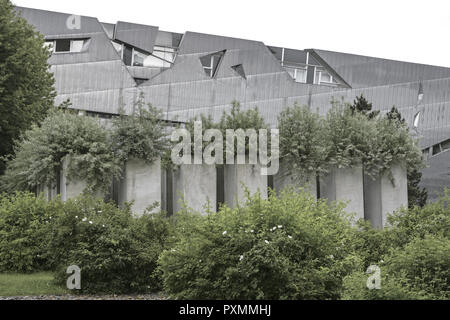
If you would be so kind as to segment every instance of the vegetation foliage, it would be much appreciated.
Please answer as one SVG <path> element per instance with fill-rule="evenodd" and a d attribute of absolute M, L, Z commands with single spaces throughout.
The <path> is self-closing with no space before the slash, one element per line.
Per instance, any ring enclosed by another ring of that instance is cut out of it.
<path fill-rule="evenodd" d="M 32 190 L 40 185 L 54 186 L 65 159 L 68 179 L 81 179 L 86 181 L 89 189 L 104 189 L 108 188 L 113 177 L 119 175 L 120 167 L 111 147 L 107 132 L 95 118 L 80 116 L 68 110 L 53 110 L 40 126 L 34 124 L 31 129 L 25 132 L 21 140 L 17 142 L 15 149 L 16 156 L 8 164 L 5 174 L 2 178 L 5 191 L 24 190 Z"/>
<path fill-rule="evenodd" d="M 64 169 L 68 180 L 84 180 L 87 184 L 85 191 L 99 190 L 103 191 L 108 190 L 114 178 L 122 177 L 122 164 L 130 158 L 141 159 L 149 163 L 165 156 L 170 149 L 169 141 L 160 111 L 150 105 L 144 105 L 141 98 L 136 104 L 133 112 L 129 115 L 122 114 L 112 121 L 112 125 L 109 129 L 96 118 L 88 116 L 81 116 L 67 108 L 55 109 L 50 112 L 48 116 L 39 126 L 35 125 L 23 134 L 20 140 L 16 141 L 14 158 L 8 162 L 5 174 L 1 178 L 3 191 L 13 192 L 18 191 L 32 190 L 41 185 L 55 186 L 60 173 L 63 168 L 63 161 L 66 160 Z"/>
<path fill-rule="evenodd" d="M 392 112 L 385 116 L 380 116 L 378 112 L 369 112 L 372 107 L 362 95 L 352 105 L 336 100 L 332 100 L 332 107 L 324 118 L 313 112 L 309 108 L 296 105 L 283 111 L 278 118 L 278 125 L 280 132 L 280 146 L 281 158 L 293 175 L 307 176 L 315 173 L 319 175 L 326 174 L 332 167 L 343 168 L 358 166 L 363 166 L 365 173 L 374 178 L 385 174 L 393 181 L 391 169 L 397 165 L 401 165 L 410 172 L 417 172 L 423 165 L 421 152 L 403 120 L 399 120 Z"/>
<path fill-rule="evenodd" d="M 122 109 L 119 116 L 113 120 L 113 127 L 111 135 L 111 142 L 116 155 L 123 163 L 130 158 L 135 158 L 143 160 L 148 163 L 152 163 L 156 160 L 162 158 L 167 152 L 170 146 L 167 134 L 167 128 L 163 120 L 163 115 L 162 111 L 154 107 L 150 104 L 145 104 L 142 94 L 132 109 L 132 113 L 127 115 Z"/>
<path fill-rule="evenodd" d="M 257 195 L 249 199 L 245 206 L 232 209 L 223 206 L 218 213 L 211 213 L 207 216 L 198 217 L 195 224 L 179 225 L 190 231 L 180 235 L 176 245 L 170 250 L 165 251 L 160 258 L 160 265 L 165 292 L 179 299 L 329 299 L 338 298 L 341 285 L 341 279 L 353 262 L 347 256 L 348 242 L 351 238 L 351 228 L 342 211 L 342 207 L 328 207 L 324 201 L 317 202 L 308 195 L 286 191 L 279 199 L 272 194 L 268 200 L 263 200 Z"/>
<path fill-rule="evenodd" d="M 0 112 L 1 116 L 0 125 L 0 175 L 5 168 L 6 157 L 13 153 L 14 141 L 26 130 L 46 117 L 47 110 L 52 106 L 55 93 L 53 87 L 54 79 L 47 62 L 51 52 L 44 46 L 44 37 L 30 25 L 15 11 L 12 3 L 8 0 L 0 0 Z"/>
<path fill-rule="evenodd" d="M 168 219 L 163 213 L 145 214 L 139 218 L 132 217 L 129 208 L 118 209 L 115 205 L 85 196 L 65 202 L 56 199 L 49 202 L 30 193 L 19 193 L 0 197 L 0 272 L 15 272 L 28 273 L 48 270 L 54 272 L 59 286 L 64 289 L 67 277 L 66 268 L 73 264 L 80 266 L 82 274 L 82 293 L 143 293 L 162 289 L 173 298 L 225 299 L 449 299 L 450 275 L 450 222 L 449 195 L 438 202 L 400 211 L 389 218 L 389 227 L 375 231 L 365 222 L 352 226 L 343 210 L 344 204 L 329 205 L 323 200 L 316 201 L 305 193 L 295 193 L 288 189 L 277 197 L 273 194 L 265 201 L 257 195 L 248 199 L 245 205 L 232 209 L 223 206 L 219 212 L 205 216 L 185 210 Z M 365 271 L 370 264 L 381 268 L 381 289 L 369 290 L 366 286 L 368 275 Z"/>

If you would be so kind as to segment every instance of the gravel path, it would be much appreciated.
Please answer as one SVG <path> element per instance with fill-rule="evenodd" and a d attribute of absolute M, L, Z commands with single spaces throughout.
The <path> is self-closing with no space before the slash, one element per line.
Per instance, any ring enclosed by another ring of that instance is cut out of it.
<path fill-rule="evenodd" d="M 167 300 L 168 298 L 161 294 L 147 294 L 143 295 L 51 295 L 29 296 L 0 296 L 0 300 Z"/>

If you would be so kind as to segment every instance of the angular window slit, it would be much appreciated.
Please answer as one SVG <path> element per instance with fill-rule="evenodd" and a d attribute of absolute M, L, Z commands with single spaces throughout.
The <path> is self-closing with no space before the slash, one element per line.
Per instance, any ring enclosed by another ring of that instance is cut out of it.
<path fill-rule="evenodd" d="M 247 79 L 246 76 L 244 69 L 242 64 L 237 64 L 239 65 L 235 65 L 231 67 L 236 73 L 242 77 L 242 78 Z"/>

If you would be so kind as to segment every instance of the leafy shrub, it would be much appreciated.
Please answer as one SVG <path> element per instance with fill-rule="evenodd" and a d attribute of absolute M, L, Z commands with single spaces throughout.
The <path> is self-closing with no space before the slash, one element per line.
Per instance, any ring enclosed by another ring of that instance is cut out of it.
<path fill-rule="evenodd" d="M 450 299 L 450 240 L 447 238 L 427 235 L 424 239 L 416 238 L 409 243 L 403 248 L 398 248 L 391 251 L 384 259 L 379 266 L 381 270 L 381 288 L 370 290 L 364 286 L 367 276 L 360 272 L 355 273 L 343 280 L 345 289 L 343 297 L 347 299 L 442 299 Z"/>
<path fill-rule="evenodd" d="M 223 140 L 223 161 L 225 161 L 227 154 L 232 155 L 237 155 L 238 149 L 238 139 L 234 138 L 234 143 L 229 145 L 226 143 L 226 130 L 236 130 L 241 129 L 243 130 L 242 134 L 246 134 L 247 129 L 249 133 L 254 130 L 257 138 L 259 135 L 259 129 L 268 129 L 268 125 L 266 124 L 264 119 L 260 114 L 257 108 L 242 111 L 239 101 L 233 101 L 229 112 L 224 111 L 220 120 L 221 121 L 215 122 L 211 115 L 206 116 L 202 114 L 198 117 L 191 119 L 186 125 L 186 129 L 190 131 L 192 145 L 191 150 L 193 155 L 194 149 L 194 125 L 195 121 L 201 121 L 202 125 L 202 135 L 204 135 L 206 130 L 211 129 L 215 129 L 221 132 Z M 245 150 L 245 154 L 248 154 L 251 143 L 253 148 L 258 146 L 258 141 L 250 141 L 249 137 L 245 136 L 245 141 L 243 146 Z M 203 150 L 212 143 L 210 141 L 202 141 L 202 146 Z"/>
<path fill-rule="evenodd" d="M 422 154 L 405 123 L 392 115 L 384 117 L 379 117 L 377 112 L 366 113 L 371 109 L 371 105 L 364 107 L 368 101 L 362 101 L 360 96 L 353 106 L 337 101 L 332 101 L 332 107 L 327 114 L 326 123 L 326 139 L 331 145 L 327 161 L 331 166 L 344 167 L 352 167 L 356 165 L 363 165 L 365 173 L 373 178 L 386 174 L 394 184 L 391 168 L 396 165 L 402 165 L 410 172 L 420 169 L 423 165 Z M 362 111 L 356 112 L 357 108 L 361 108 Z"/>
<path fill-rule="evenodd" d="M 449 272 L 450 254 L 449 250 L 450 230 L 450 212 L 448 191 L 445 196 L 435 203 L 429 203 L 422 208 L 416 207 L 400 210 L 388 217 L 389 226 L 382 230 L 374 230 L 366 223 L 360 222 L 360 229 L 357 233 L 353 243 L 356 253 L 361 259 L 359 270 L 346 278 L 343 298 L 348 299 L 449 299 Z M 363 272 L 368 266 L 373 264 L 381 267 L 381 290 L 368 290 L 366 286 L 368 275 Z"/>
<path fill-rule="evenodd" d="M 309 108 L 295 104 L 292 108 L 287 108 L 281 112 L 278 118 L 278 125 L 280 137 L 280 157 L 288 169 L 291 174 L 301 177 L 308 177 L 312 174 L 323 173 L 328 170 L 327 158 L 329 146 L 327 137 L 325 135 L 325 121 L 316 113 L 312 112 Z"/>
<path fill-rule="evenodd" d="M 48 252 L 53 255 L 57 282 L 64 286 L 67 278 L 66 270 L 69 265 L 78 265 L 81 269 L 81 292 L 88 293 L 114 293 L 145 292 L 157 290 L 160 283 L 154 273 L 159 254 L 164 248 L 170 233 L 170 222 L 161 214 L 151 215 L 145 214 L 140 218 L 134 218 L 128 207 L 122 210 L 109 203 L 87 197 L 83 197 L 66 202 L 63 213 L 53 224 L 50 234 Z"/>
<path fill-rule="evenodd" d="M 358 228 L 355 232 L 355 237 L 353 243 L 353 247 L 356 253 L 361 260 L 361 267 L 359 268 L 366 270 L 371 265 L 379 263 L 383 258 L 395 245 L 393 238 L 392 229 L 374 229 L 369 222 L 361 219 L 357 223 Z"/>
<path fill-rule="evenodd" d="M 394 165 L 401 164 L 409 171 L 420 169 L 423 166 L 422 153 L 418 147 L 417 142 L 412 137 L 406 124 L 396 119 L 391 119 L 383 117 L 376 120 L 376 135 L 372 141 L 372 147 L 373 151 L 370 156 L 365 162 L 365 170 L 373 176 L 378 175 L 387 174 L 390 179 L 393 180 L 391 169 Z"/>
<path fill-rule="evenodd" d="M 388 222 L 391 226 L 391 228 L 387 229 L 391 235 L 390 240 L 393 246 L 401 247 L 405 245 L 415 238 L 423 238 L 428 235 L 439 236 L 450 239 L 450 209 L 449 205 L 450 201 L 450 195 L 447 189 L 444 196 L 434 203 L 429 203 L 422 207 L 415 207 L 398 211 L 388 217 Z"/>
<path fill-rule="evenodd" d="M 190 155 L 194 155 L 195 151 L 194 146 L 198 145 L 199 141 L 194 141 L 195 135 L 195 123 L 200 121 L 202 125 L 201 130 L 202 137 L 204 137 L 206 130 L 214 129 L 219 130 L 219 124 L 214 121 L 211 115 L 207 116 L 203 114 L 199 114 L 201 116 L 193 118 L 188 122 L 186 123 L 185 127 L 190 133 L 191 142 Z M 202 152 L 204 152 L 207 146 L 212 143 L 209 141 L 204 141 L 202 138 Z M 219 141 L 214 141 L 217 142 Z"/>
<path fill-rule="evenodd" d="M 135 158 L 144 160 L 151 165 L 155 160 L 164 156 L 169 148 L 169 141 L 167 135 L 165 124 L 164 125 L 162 111 L 154 107 L 150 104 L 145 104 L 141 95 L 133 108 L 133 112 L 129 115 L 125 115 L 122 110 L 120 116 L 113 120 L 111 138 L 111 142 L 118 158 L 123 162 L 131 158 Z"/>
<path fill-rule="evenodd" d="M 263 117 L 259 113 L 257 108 L 247 110 L 242 112 L 239 101 L 232 101 L 232 107 L 229 113 L 224 112 L 219 123 L 219 127 L 223 132 L 225 137 L 225 130 L 228 129 L 256 129 L 254 130 L 263 129 L 267 129 L 267 125 Z"/>
<path fill-rule="evenodd" d="M 49 203 L 42 197 L 35 197 L 33 193 L 20 192 L 8 196 L 6 195 L 0 196 L 0 272 L 27 272 L 47 270 L 49 266 L 49 262 L 46 257 L 45 239 L 47 235 L 46 230 L 46 225 L 50 223 L 58 214 L 59 207 Z"/>
<path fill-rule="evenodd" d="M 374 150 L 372 150 L 373 140 L 377 133 L 375 123 L 367 118 L 366 116 L 360 113 L 353 113 L 347 104 L 332 101 L 332 107 L 327 114 L 326 121 L 326 139 L 330 142 L 331 146 L 328 154 L 327 161 L 330 166 L 334 166 L 342 168 L 357 166 L 367 163 L 372 157 Z"/>
<path fill-rule="evenodd" d="M 245 131 L 248 130 L 254 130 L 259 138 L 259 129 L 269 129 L 264 119 L 260 114 L 257 108 L 242 111 L 239 102 L 233 101 L 231 109 L 229 113 L 223 112 L 222 116 L 218 125 L 219 128 L 222 132 L 224 139 L 226 139 L 226 131 L 229 129 L 236 130 L 241 129 Z M 232 145 L 224 144 L 224 155 L 237 155 L 238 149 L 238 143 L 236 138 Z M 257 147 L 257 141 L 252 141 L 247 136 L 245 139 L 245 152 L 247 155 L 250 149 L 250 144 L 256 144 L 252 146 Z M 269 142 L 269 139 L 265 140 Z"/>
<path fill-rule="evenodd" d="M 184 299 L 337 299 L 340 294 L 342 277 L 351 271 L 356 259 L 349 254 L 348 244 L 352 236 L 350 224 L 345 218 L 341 206 L 331 208 L 323 201 L 317 202 L 305 193 L 298 194 L 287 190 L 278 198 L 272 194 L 268 200 L 262 200 L 258 195 L 248 200 L 245 206 L 232 209 L 223 206 L 219 212 L 196 218 L 196 223 L 178 223 L 178 229 L 185 229 L 186 233 L 180 232 L 177 242 L 172 249 L 163 252 L 159 260 L 165 291 L 174 297 Z"/>
<path fill-rule="evenodd" d="M 113 177 L 118 175 L 119 167 L 110 146 L 106 130 L 93 118 L 78 115 L 68 111 L 53 110 L 40 126 L 35 125 L 23 135 L 21 141 L 17 142 L 15 149 L 16 157 L 8 163 L 7 169 L 3 178 L 4 185 L 7 191 L 22 190 L 31 190 L 40 184 L 53 185 L 61 168 L 63 158 L 69 156 L 69 160 L 67 178 L 81 178 L 86 180 L 89 188 L 106 189 L 110 184 Z"/>

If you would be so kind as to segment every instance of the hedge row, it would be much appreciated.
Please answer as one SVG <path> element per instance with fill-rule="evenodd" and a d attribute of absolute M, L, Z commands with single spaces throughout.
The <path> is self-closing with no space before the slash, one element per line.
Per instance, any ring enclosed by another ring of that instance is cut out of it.
<path fill-rule="evenodd" d="M 391 226 L 383 230 L 375 230 L 365 223 L 354 226 L 350 224 L 341 204 L 329 205 L 323 200 L 317 201 L 305 193 L 297 193 L 287 190 L 277 197 L 272 193 L 266 201 L 257 195 L 249 199 L 245 205 L 232 209 L 223 206 L 219 212 L 204 216 L 185 210 L 169 218 L 163 213 L 147 213 L 138 218 L 132 216 L 129 208 L 118 209 L 114 204 L 87 197 L 81 197 L 64 203 L 59 200 L 48 201 L 29 193 L 0 196 L 0 272 L 32 272 L 44 270 L 54 271 L 56 282 L 65 287 L 67 277 L 66 268 L 74 264 L 81 268 L 82 293 L 141 293 L 162 290 L 173 298 L 186 299 L 450 299 L 450 209 L 447 204 L 450 198 L 446 196 L 440 202 L 399 212 L 390 219 Z M 370 290 L 365 286 L 368 276 L 366 272 L 368 265 L 377 265 L 381 271 L 381 289 Z"/>

